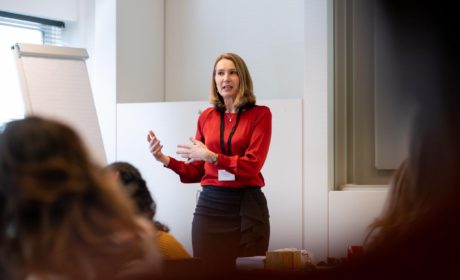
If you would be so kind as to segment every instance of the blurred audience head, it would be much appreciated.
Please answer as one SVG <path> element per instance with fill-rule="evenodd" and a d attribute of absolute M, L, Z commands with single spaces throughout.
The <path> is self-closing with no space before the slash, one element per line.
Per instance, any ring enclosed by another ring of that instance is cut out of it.
<path fill-rule="evenodd" d="M 141 242 L 137 235 L 141 227 L 136 223 L 134 210 L 129 199 L 117 186 L 116 182 L 103 175 L 100 168 L 93 164 L 81 139 L 72 128 L 59 122 L 39 117 L 27 117 L 24 119 L 8 123 L 0 138 L 0 238 L 1 254 L 14 275 L 25 277 L 30 274 L 37 275 L 46 273 L 71 275 L 85 280 L 89 274 L 102 276 L 112 274 L 115 269 L 109 266 L 120 267 L 124 261 L 142 254 Z"/>

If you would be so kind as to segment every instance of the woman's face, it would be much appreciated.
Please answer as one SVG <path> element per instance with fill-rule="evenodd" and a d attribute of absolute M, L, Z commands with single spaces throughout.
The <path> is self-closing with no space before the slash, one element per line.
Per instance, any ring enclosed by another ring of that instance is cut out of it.
<path fill-rule="evenodd" d="M 237 70 L 234 64 L 231 60 L 226 59 L 222 59 L 216 64 L 215 73 L 215 77 L 214 77 L 217 89 L 221 96 L 225 99 L 232 98 L 230 99 L 235 99 L 239 90 L 239 84 L 240 82 Z"/>

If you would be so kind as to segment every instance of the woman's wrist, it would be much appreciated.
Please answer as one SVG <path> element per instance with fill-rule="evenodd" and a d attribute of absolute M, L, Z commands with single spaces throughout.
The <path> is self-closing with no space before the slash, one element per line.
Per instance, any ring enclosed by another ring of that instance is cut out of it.
<path fill-rule="evenodd" d="M 213 164 L 217 164 L 218 160 L 218 154 L 216 153 L 210 152 L 208 158 L 209 158 L 209 162 Z"/>
<path fill-rule="evenodd" d="M 161 154 L 163 155 L 156 160 L 160 161 L 164 166 L 168 166 L 168 165 L 170 161 L 170 157 L 163 154 Z"/>

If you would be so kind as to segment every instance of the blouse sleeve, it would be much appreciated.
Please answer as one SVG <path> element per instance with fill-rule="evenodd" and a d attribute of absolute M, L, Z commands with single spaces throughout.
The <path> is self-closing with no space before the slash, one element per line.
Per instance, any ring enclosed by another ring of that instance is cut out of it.
<path fill-rule="evenodd" d="M 187 164 L 183 161 L 179 161 L 172 157 L 170 157 L 170 161 L 167 167 L 172 170 L 179 175 L 181 182 L 186 183 L 195 183 L 200 182 L 204 174 L 204 162 L 202 161 L 194 162 Z"/>

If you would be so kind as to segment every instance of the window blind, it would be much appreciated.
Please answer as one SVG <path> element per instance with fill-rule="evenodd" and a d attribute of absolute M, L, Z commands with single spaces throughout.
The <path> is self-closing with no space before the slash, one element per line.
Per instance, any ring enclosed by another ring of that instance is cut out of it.
<path fill-rule="evenodd" d="M 36 30 L 40 31 L 43 35 L 43 44 L 50 45 L 62 45 L 62 34 L 65 27 L 64 22 L 35 17 L 0 11 L 0 24 L 15 27 Z"/>

